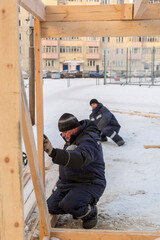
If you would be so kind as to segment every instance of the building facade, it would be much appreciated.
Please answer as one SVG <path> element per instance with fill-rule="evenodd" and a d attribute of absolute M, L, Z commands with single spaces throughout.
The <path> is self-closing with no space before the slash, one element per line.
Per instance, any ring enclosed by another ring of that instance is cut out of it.
<path fill-rule="evenodd" d="M 42 66 L 43 70 L 58 71 L 68 70 L 69 71 L 97 71 L 95 70 L 104 71 L 104 64 L 106 64 L 106 70 L 115 70 L 126 71 L 127 69 L 134 70 L 144 70 L 146 69 L 151 70 L 153 67 L 153 60 L 154 62 L 155 70 L 160 70 L 160 36 L 140 37 L 116 37 L 112 38 L 108 37 L 91 37 L 76 37 L 54 38 L 50 38 L 42 39 Z M 30 23 L 31 16 L 24 9 L 20 8 L 19 13 L 20 45 L 22 69 L 28 72 L 29 64 L 29 45 Z M 114 4 L 133 3 L 133 0 L 60 0 L 56 1 L 52 0 L 47 0 L 47 4 L 60 5 L 85 5 Z M 150 0 L 150 3 L 154 3 L 159 2 L 159 0 Z"/>

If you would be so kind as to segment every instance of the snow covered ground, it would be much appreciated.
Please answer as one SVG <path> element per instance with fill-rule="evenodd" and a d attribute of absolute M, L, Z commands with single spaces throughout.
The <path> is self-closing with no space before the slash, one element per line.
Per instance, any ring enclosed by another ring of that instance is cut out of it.
<path fill-rule="evenodd" d="M 97 228 L 105 229 L 134 231 L 159 231 L 160 229 L 160 172 L 160 149 L 145 149 L 143 145 L 160 145 L 160 118 L 151 118 L 121 113 L 114 113 L 121 126 L 120 134 L 124 139 L 126 143 L 123 147 L 119 147 L 110 140 L 102 144 L 103 148 L 104 156 L 106 167 L 106 178 L 108 183 L 105 192 L 98 203 L 99 217 Z M 160 116 L 160 87 L 135 86 L 103 85 L 103 79 L 100 78 L 99 85 L 96 85 L 96 79 L 72 79 L 68 88 L 69 80 L 65 79 L 56 80 L 50 79 L 45 79 L 43 87 L 44 101 L 44 131 L 51 141 L 54 147 L 58 147 L 63 144 L 63 139 L 60 137 L 57 124 L 58 119 L 63 113 L 68 112 L 76 115 L 79 120 L 87 118 L 91 111 L 89 103 L 90 99 L 96 98 L 111 110 L 115 111 L 130 112 L 148 114 L 155 116 Z M 64 227 L 81 228 L 81 223 L 77 220 L 73 220 L 71 215 L 61 217 L 57 227 Z"/>

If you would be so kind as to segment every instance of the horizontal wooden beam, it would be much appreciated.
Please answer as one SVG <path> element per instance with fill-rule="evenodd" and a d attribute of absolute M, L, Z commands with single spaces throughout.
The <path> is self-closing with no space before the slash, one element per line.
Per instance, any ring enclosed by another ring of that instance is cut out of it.
<path fill-rule="evenodd" d="M 42 0 L 18 0 L 18 4 L 23 7 L 23 8 L 29 12 L 35 17 L 39 20 L 41 21 L 45 21 L 45 4 L 40 1 Z"/>
<path fill-rule="evenodd" d="M 145 11 L 146 8 L 148 3 L 149 3 L 149 0 L 135 0 L 134 7 L 134 18 L 140 18 Z"/>
<path fill-rule="evenodd" d="M 113 5 L 83 5 L 77 6 L 73 5 L 69 6 L 70 5 L 58 6 L 46 6 L 46 21 L 53 22 L 69 22 L 100 21 L 116 21 L 129 20 L 133 20 L 134 18 L 133 14 L 134 6 L 133 4 L 115 4 Z M 160 3 L 155 3 L 157 4 L 148 4 L 145 11 L 144 12 L 139 19 L 147 20 L 151 20 L 160 19 Z M 138 17 L 135 18 L 138 19 Z"/>
<path fill-rule="evenodd" d="M 82 5 L 76 6 L 72 5 L 60 6 L 46 6 L 46 21 L 55 22 L 66 22 L 93 21 L 97 21 L 118 20 L 130 20 L 132 19 L 133 9 L 133 4 L 117 4 L 112 5 Z"/>
<path fill-rule="evenodd" d="M 77 36 L 83 37 L 87 36 L 104 37 L 112 37 L 125 36 L 123 37 L 132 36 L 151 36 L 160 35 L 160 20 L 152 20 L 154 21 L 146 20 L 136 21 L 138 20 L 134 21 L 101 21 L 79 22 L 53 22 L 55 23 L 49 22 L 41 22 L 41 35 L 43 38 L 54 37 L 79 37 Z"/>
<path fill-rule="evenodd" d="M 155 240 L 160 237 L 160 233 L 156 233 L 152 232 L 151 233 L 145 232 L 122 232 L 118 231 L 98 230 L 94 230 L 72 229 L 63 229 L 53 228 L 55 229 L 51 229 L 51 237 L 55 237 L 59 239 L 68 240 L 85 240 L 83 239 L 92 240 L 118 240 Z"/>

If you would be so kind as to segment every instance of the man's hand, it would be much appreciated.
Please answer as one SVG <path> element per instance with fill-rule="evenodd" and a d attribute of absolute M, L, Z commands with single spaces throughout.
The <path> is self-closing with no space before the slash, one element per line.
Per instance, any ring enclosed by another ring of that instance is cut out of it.
<path fill-rule="evenodd" d="M 43 144 L 44 150 L 49 156 L 52 152 L 53 148 L 51 143 L 46 135 L 43 135 Z"/>

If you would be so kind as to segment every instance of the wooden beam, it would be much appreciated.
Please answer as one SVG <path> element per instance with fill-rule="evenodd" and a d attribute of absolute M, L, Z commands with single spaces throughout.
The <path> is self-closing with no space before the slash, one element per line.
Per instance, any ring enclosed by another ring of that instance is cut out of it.
<path fill-rule="evenodd" d="M 35 17 L 41 21 L 45 21 L 45 4 L 40 1 L 42 0 L 18 0 L 18 4 L 23 7 L 23 8 L 29 12 Z"/>
<path fill-rule="evenodd" d="M 156 20 L 160 19 L 160 3 L 155 3 L 157 4 L 148 4 L 145 11 L 144 12 L 141 17 L 141 19 L 149 19 L 154 20 L 158 19 Z"/>
<path fill-rule="evenodd" d="M 149 3 L 149 0 L 135 0 L 134 7 L 134 18 L 137 19 L 135 18 L 140 18 L 145 11 L 146 8 L 148 3 Z"/>
<path fill-rule="evenodd" d="M 152 20 L 154 21 L 146 20 L 142 20 L 140 21 L 136 20 L 134 21 L 101 21 L 79 22 L 71 22 L 73 23 L 67 22 L 41 22 L 41 35 L 43 38 L 56 37 L 68 37 L 73 36 L 71 37 L 77 36 L 75 37 L 81 36 L 79 37 L 89 36 L 102 37 L 106 37 L 111 36 L 109 37 L 128 36 L 151 36 L 160 35 L 160 20 Z"/>
<path fill-rule="evenodd" d="M 34 29 L 35 49 L 35 71 L 36 91 L 36 103 L 37 123 L 37 142 L 38 156 L 40 167 L 44 185 L 45 187 L 45 167 L 44 160 L 43 141 L 43 135 L 44 131 L 43 120 L 43 96 L 42 85 L 42 81 L 41 54 L 41 40 L 40 27 L 40 23 L 38 19 L 34 18 Z M 39 226 L 39 239 L 42 240 L 44 236 L 43 234 L 43 230 L 40 221 Z"/>
<path fill-rule="evenodd" d="M 144 148 L 148 149 L 151 148 L 160 148 L 160 145 L 144 145 Z"/>
<path fill-rule="evenodd" d="M 34 30 L 35 48 L 35 72 L 36 90 L 36 104 L 37 122 L 37 141 L 38 157 L 40 165 L 41 171 L 43 178 L 43 183 L 45 179 L 44 154 L 43 147 L 43 134 L 44 130 L 43 121 L 43 96 L 42 81 L 42 77 L 41 50 L 41 40 L 40 27 L 40 23 L 38 19 L 34 19 Z"/>
<path fill-rule="evenodd" d="M 53 237 L 57 238 L 61 240 L 85 240 L 83 239 L 92 240 L 118 240 L 156 240 L 156 238 L 160 237 L 160 233 L 156 233 L 152 232 L 148 233 L 149 232 L 122 232 L 118 231 L 98 230 L 94 230 L 72 229 L 62 229 L 55 228 L 51 229 L 51 237 Z"/>
<path fill-rule="evenodd" d="M 4 1 L 0 1 L 0 67 L 1 71 L 0 84 L 0 239 L 6 240 L 11 239 L 22 240 L 24 235 L 23 230 L 23 203 L 22 188 L 23 190 L 22 181 L 22 161 L 21 138 L 20 113 L 20 86 L 19 82 L 20 76 L 19 47 L 18 36 L 18 17 L 16 0 L 6 0 Z"/>
<path fill-rule="evenodd" d="M 34 138 L 31 122 L 29 111 L 28 109 L 26 95 L 23 80 L 22 83 L 22 97 L 21 95 L 22 101 L 22 125 L 23 137 L 27 154 L 27 156 L 29 163 L 31 174 L 35 192 L 38 207 L 42 225 L 43 229 L 44 236 L 49 236 L 50 230 L 50 225 L 48 221 L 48 211 L 45 196 L 44 188 L 42 178 L 40 167 L 38 160 Z"/>
<path fill-rule="evenodd" d="M 72 5 L 56 6 L 46 6 L 46 21 L 55 22 L 66 22 L 95 21 L 119 20 L 130 20 L 132 19 L 133 11 L 133 4 L 115 4 L 113 5 L 82 5 L 76 6 Z"/>

